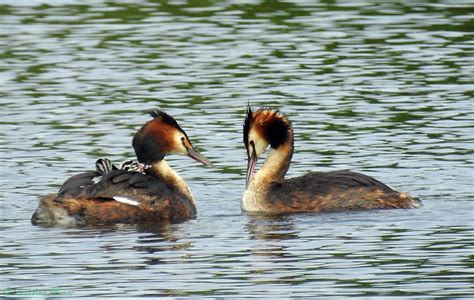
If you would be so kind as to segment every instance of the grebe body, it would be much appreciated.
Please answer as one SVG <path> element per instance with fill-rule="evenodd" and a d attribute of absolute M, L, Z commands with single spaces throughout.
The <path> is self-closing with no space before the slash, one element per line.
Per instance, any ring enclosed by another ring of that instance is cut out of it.
<path fill-rule="evenodd" d="M 369 176 L 360 173 L 348 171 L 314 172 L 301 176 L 289 179 L 284 178 L 289 168 L 294 149 L 293 144 L 293 130 L 290 122 L 282 113 L 269 109 L 259 109 L 253 113 L 249 106 L 244 126 L 244 142 L 248 156 L 246 184 L 246 189 L 242 198 L 241 207 L 243 211 L 254 212 L 279 213 L 308 212 L 399 208 L 413 208 L 421 206 L 421 202 L 406 193 L 395 191 L 383 183 Z M 266 161 L 258 172 L 255 172 L 258 158 L 268 147 L 270 148 Z"/>
<path fill-rule="evenodd" d="M 133 146 L 138 159 L 138 163 L 127 161 L 117 168 L 107 160 L 99 159 L 96 163 L 96 171 L 89 171 L 73 176 L 66 180 L 56 195 L 49 195 L 42 198 L 38 207 L 32 217 L 32 224 L 67 225 L 80 225 L 114 223 L 179 222 L 196 216 L 196 207 L 191 191 L 186 183 L 167 163 L 164 158 L 168 154 L 177 154 L 186 155 L 206 165 L 212 165 L 207 159 L 194 149 L 187 135 L 179 126 L 175 119 L 161 111 L 156 110 L 150 113 L 154 118 L 145 124 L 135 135 L 133 141 Z"/>

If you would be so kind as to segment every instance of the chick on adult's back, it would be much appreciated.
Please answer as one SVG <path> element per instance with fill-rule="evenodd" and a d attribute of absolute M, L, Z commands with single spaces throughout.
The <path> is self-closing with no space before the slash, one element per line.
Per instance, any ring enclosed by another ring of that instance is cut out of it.
<path fill-rule="evenodd" d="M 133 146 L 139 163 L 136 168 L 125 167 L 117 168 L 110 164 L 108 160 L 98 160 L 96 164 L 96 171 L 90 171 L 73 176 L 66 180 L 56 195 L 49 195 L 42 198 L 32 218 L 32 224 L 75 225 L 109 223 L 130 223 L 174 221 L 180 221 L 195 217 L 196 209 L 193 197 L 189 188 L 186 183 L 167 163 L 164 158 L 168 154 L 177 154 L 186 155 L 206 165 L 212 165 L 207 159 L 194 149 L 188 137 L 173 117 L 159 110 L 155 110 L 150 113 L 153 119 L 142 126 L 133 139 Z"/>
<path fill-rule="evenodd" d="M 249 106 L 244 125 L 243 139 L 248 155 L 246 186 L 241 205 L 243 211 L 257 212 L 280 213 L 298 212 L 377 209 L 398 208 L 413 208 L 421 206 L 421 202 L 405 193 L 397 192 L 381 182 L 364 174 L 348 171 L 314 172 L 298 177 L 288 179 L 284 178 L 289 168 L 294 149 L 293 144 L 293 132 L 291 124 L 285 116 L 277 111 L 265 108 L 252 112 Z M 267 159 L 259 171 L 255 172 L 258 158 L 269 146 L 270 148 Z"/>

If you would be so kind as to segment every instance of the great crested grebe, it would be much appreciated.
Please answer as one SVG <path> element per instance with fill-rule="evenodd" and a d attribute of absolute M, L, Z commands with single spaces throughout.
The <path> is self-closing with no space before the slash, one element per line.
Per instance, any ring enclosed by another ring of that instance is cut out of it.
<path fill-rule="evenodd" d="M 204 156 L 194 149 L 186 133 L 181 128 L 173 117 L 159 110 L 155 110 L 150 113 L 153 119 L 147 122 L 135 135 L 132 143 L 139 163 L 127 161 L 117 168 L 108 159 L 99 159 L 96 163 L 96 171 L 90 171 L 73 176 L 64 182 L 58 193 L 46 196 L 41 199 L 38 207 L 32 217 L 32 224 L 71 225 L 97 224 L 108 223 L 137 223 L 169 221 L 174 222 L 185 220 L 194 217 L 196 213 L 196 209 L 193 197 L 189 188 L 186 183 L 167 163 L 164 158 L 168 154 L 177 154 L 186 155 L 208 166 L 212 165 Z"/>
<path fill-rule="evenodd" d="M 397 192 L 374 178 L 359 173 L 347 171 L 315 172 L 289 179 L 283 179 L 289 168 L 294 149 L 293 144 L 293 132 L 291 124 L 285 116 L 277 111 L 265 108 L 253 112 L 249 106 L 244 124 L 243 139 L 247 151 L 248 159 L 246 182 L 246 189 L 243 196 L 241 206 L 243 211 L 254 212 L 281 213 L 376 209 L 401 208 L 413 208 L 421 206 L 421 202 L 406 193 Z M 256 165 L 258 158 L 269 145 L 270 149 L 267 158 L 259 171 L 255 173 Z"/>

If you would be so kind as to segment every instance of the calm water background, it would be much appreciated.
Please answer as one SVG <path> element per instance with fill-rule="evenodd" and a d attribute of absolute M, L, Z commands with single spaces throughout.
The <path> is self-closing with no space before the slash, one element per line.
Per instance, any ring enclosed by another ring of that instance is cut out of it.
<path fill-rule="evenodd" d="M 223 295 L 276 297 L 315 296 L 469 297 L 474 294 L 473 96 L 474 84 L 473 2 L 452 1 L 411 1 L 403 5 L 393 2 L 353 4 L 328 1 L 41 1 L 3 0 L 0 5 L 0 153 L 1 157 L 0 232 L 0 288 L 4 294 L 13 288 L 23 288 L 32 293 L 56 292 L 74 296 L 219 296 Z M 149 226 L 122 225 L 94 228 L 35 228 L 29 223 L 39 195 L 54 192 L 67 177 L 92 167 L 98 156 L 120 161 L 134 156 L 131 146 L 132 134 L 149 118 L 145 112 L 158 106 L 176 117 L 193 142 L 216 165 L 215 169 L 205 168 L 187 158 L 169 157 L 170 164 L 186 179 L 198 201 L 198 218 L 181 224 Z M 294 123 L 296 152 L 289 177 L 311 170 L 351 169 L 372 175 L 394 187 L 421 197 L 426 205 L 422 209 L 292 215 L 279 218 L 248 215 L 240 212 L 240 200 L 244 187 L 246 156 L 241 140 L 241 128 L 247 101 L 254 107 L 272 106 L 286 113 Z"/>

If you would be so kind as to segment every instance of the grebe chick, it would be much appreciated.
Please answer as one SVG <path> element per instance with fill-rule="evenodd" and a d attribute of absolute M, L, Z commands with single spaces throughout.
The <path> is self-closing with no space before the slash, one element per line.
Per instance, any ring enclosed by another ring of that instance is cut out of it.
<path fill-rule="evenodd" d="M 247 151 L 248 159 L 246 182 L 246 189 L 243 196 L 241 206 L 243 211 L 275 213 L 308 212 L 377 209 L 400 208 L 413 208 L 421 206 L 421 202 L 406 193 L 397 192 L 374 178 L 359 173 L 348 171 L 314 172 L 301 176 L 289 179 L 284 178 L 289 168 L 294 149 L 293 144 L 293 132 L 291 124 L 285 116 L 277 111 L 265 108 L 253 112 L 249 106 L 243 129 L 243 140 Z M 270 149 L 267 158 L 259 171 L 255 173 L 258 158 L 269 145 Z"/>
<path fill-rule="evenodd" d="M 145 170 L 151 166 L 146 166 L 135 161 L 131 160 L 127 160 L 122 162 L 118 167 L 112 163 L 109 159 L 105 158 L 100 158 L 95 162 L 96 170 L 98 176 L 92 178 L 93 183 L 97 183 L 102 179 L 105 174 L 109 173 L 114 170 L 122 170 L 130 172 L 139 172 L 143 174 L 146 174 Z"/>
<path fill-rule="evenodd" d="M 208 166 L 212 165 L 204 156 L 194 149 L 187 135 L 172 116 L 158 110 L 150 112 L 153 119 L 144 124 L 133 138 L 133 147 L 138 159 L 138 163 L 126 161 L 118 167 L 114 166 L 108 159 L 99 159 L 96 163 L 96 171 L 90 171 L 73 176 L 66 180 L 56 195 L 49 195 L 42 198 L 38 207 L 32 217 L 32 224 L 65 225 L 75 225 L 115 223 L 139 223 L 172 222 L 182 221 L 194 217 L 196 213 L 196 208 L 192 194 L 187 184 L 167 163 L 164 158 L 169 154 L 175 154 L 186 155 Z"/>
<path fill-rule="evenodd" d="M 136 161 L 130 160 L 126 160 L 121 163 L 120 163 L 118 167 L 112 163 L 109 159 L 105 158 L 101 158 L 97 160 L 95 164 L 96 168 L 96 172 L 102 175 L 104 175 L 114 170 L 123 170 L 133 172 L 139 172 L 145 174 L 146 169 L 151 167 L 152 166 L 142 164 Z"/>

